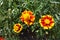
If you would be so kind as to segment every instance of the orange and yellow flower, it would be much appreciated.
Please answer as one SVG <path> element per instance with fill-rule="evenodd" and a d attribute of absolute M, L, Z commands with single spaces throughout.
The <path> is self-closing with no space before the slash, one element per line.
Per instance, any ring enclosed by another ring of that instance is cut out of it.
<path fill-rule="evenodd" d="M 20 18 L 22 22 L 23 22 L 28 25 L 32 25 L 35 19 L 35 15 L 34 17 L 33 12 L 25 10 L 26 11 L 22 12 L 22 14 Z"/>
<path fill-rule="evenodd" d="M 17 33 L 21 32 L 23 28 L 21 24 L 18 23 L 13 26 L 13 31 Z"/>
<path fill-rule="evenodd" d="M 42 19 L 39 19 L 39 22 L 41 26 L 45 29 L 51 29 L 54 25 L 54 20 L 52 16 L 50 15 L 45 15 L 40 18 Z"/>

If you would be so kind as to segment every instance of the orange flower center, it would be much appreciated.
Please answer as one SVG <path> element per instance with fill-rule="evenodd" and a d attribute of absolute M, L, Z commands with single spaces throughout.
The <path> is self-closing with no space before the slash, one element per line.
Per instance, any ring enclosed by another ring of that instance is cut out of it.
<path fill-rule="evenodd" d="M 29 19 L 29 14 L 25 13 L 27 14 L 24 14 L 24 19 Z"/>
<path fill-rule="evenodd" d="M 49 19 L 45 19 L 44 23 L 45 22 L 47 24 L 51 23 L 50 22 Z"/>
<path fill-rule="evenodd" d="M 17 25 L 16 24 L 15 30 L 18 31 L 20 30 L 21 26 Z"/>

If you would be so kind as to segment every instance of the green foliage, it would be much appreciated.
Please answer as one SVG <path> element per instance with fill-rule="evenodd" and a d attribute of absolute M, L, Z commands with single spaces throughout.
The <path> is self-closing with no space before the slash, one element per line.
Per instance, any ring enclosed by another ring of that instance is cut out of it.
<path fill-rule="evenodd" d="M 19 36 L 20 34 L 16 34 L 12 30 L 13 29 L 13 26 L 15 23 L 21 23 L 24 27 L 25 30 L 28 27 L 24 23 L 21 22 L 21 20 L 19 18 L 21 16 L 21 14 L 24 10 L 31 10 L 34 14 L 36 18 L 34 24 L 31 26 L 32 33 L 34 31 L 36 35 L 36 40 L 43 40 L 46 39 L 46 40 L 60 40 L 60 0 L 0 0 L 0 36 L 4 37 L 6 40 L 20 40 L 20 39 L 23 40 L 23 39 L 20 38 L 20 36 Z M 54 20 L 55 20 L 55 26 L 51 30 L 48 30 L 48 37 L 45 38 L 46 34 L 45 33 L 47 32 L 47 30 L 43 30 L 43 28 L 40 27 L 40 24 L 38 23 L 39 18 L 43 15 L 46 15 L 46 14 L 52 15 L 54 17 Z M 37 30 L 35 30 L 38 27 L 38 29 Z M 24 25 L 23 24 L 24 24 Z M 35 31 L 34 30 L 35 30 Z M 26 40 L 27 40 L 27 39 Z"/>

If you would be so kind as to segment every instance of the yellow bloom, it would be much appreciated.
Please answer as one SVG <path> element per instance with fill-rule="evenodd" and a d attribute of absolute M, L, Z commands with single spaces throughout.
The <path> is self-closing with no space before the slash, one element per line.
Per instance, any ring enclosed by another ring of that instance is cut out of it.
<path fill-rule="evenodd" d="M 23 22 L 28 25 L 32 25 L 35 19 L 35 17 L 31 11 L 24 10 L 26 11 L 22 12 L 22 14 L 20 18 L 22 22 Z"/>
<path fill-rule="evenodd" d="M 39 22 L 41 26 L 45 29 L 51 29 L 54 25 L 54 20 L 52 16 L 48 15 L 45 15 L 40 18 L 42 19 L 39 19 Z"/>
<path fill-rule="evenodd" d="M 17 23 L 19 24 L 15 24 L 13 27 L 13 31 L 17 33 L 21 32 L 23 28 L 21 24 Z"/>

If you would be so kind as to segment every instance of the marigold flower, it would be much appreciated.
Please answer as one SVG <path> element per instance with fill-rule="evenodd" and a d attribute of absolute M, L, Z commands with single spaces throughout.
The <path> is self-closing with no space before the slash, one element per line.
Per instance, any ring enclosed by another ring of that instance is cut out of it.
<path fill-rule="evenodd" d="M 28 25 L 32 25 L 35 19 L 35 17 L 31 11 L 24 10 L 26 11 L 22 12 L 22 14 L 20 18 L 22 22 L 23 22 Z"/>
<path fill-rule="evenodd" d="M 0 37 L 0 40 L 4 40 L 4 38 L 2 37 Z"/>
<path fill-rule="evenodd" d="M 13 27 L 13 31 L 17 33 L 21 32 L 23 28 L 21 24 L 17 23 L 19 24 L 15 24 Z"/>
<path fill-rule="evenodd" d="M 54 20 L 52 16 L 48 15 L 45 15 L 40 18 L 42 19 L 39 19 L 39 22 L 41 26 L 45 29 L 51 29 L 54 25 Z"/>

